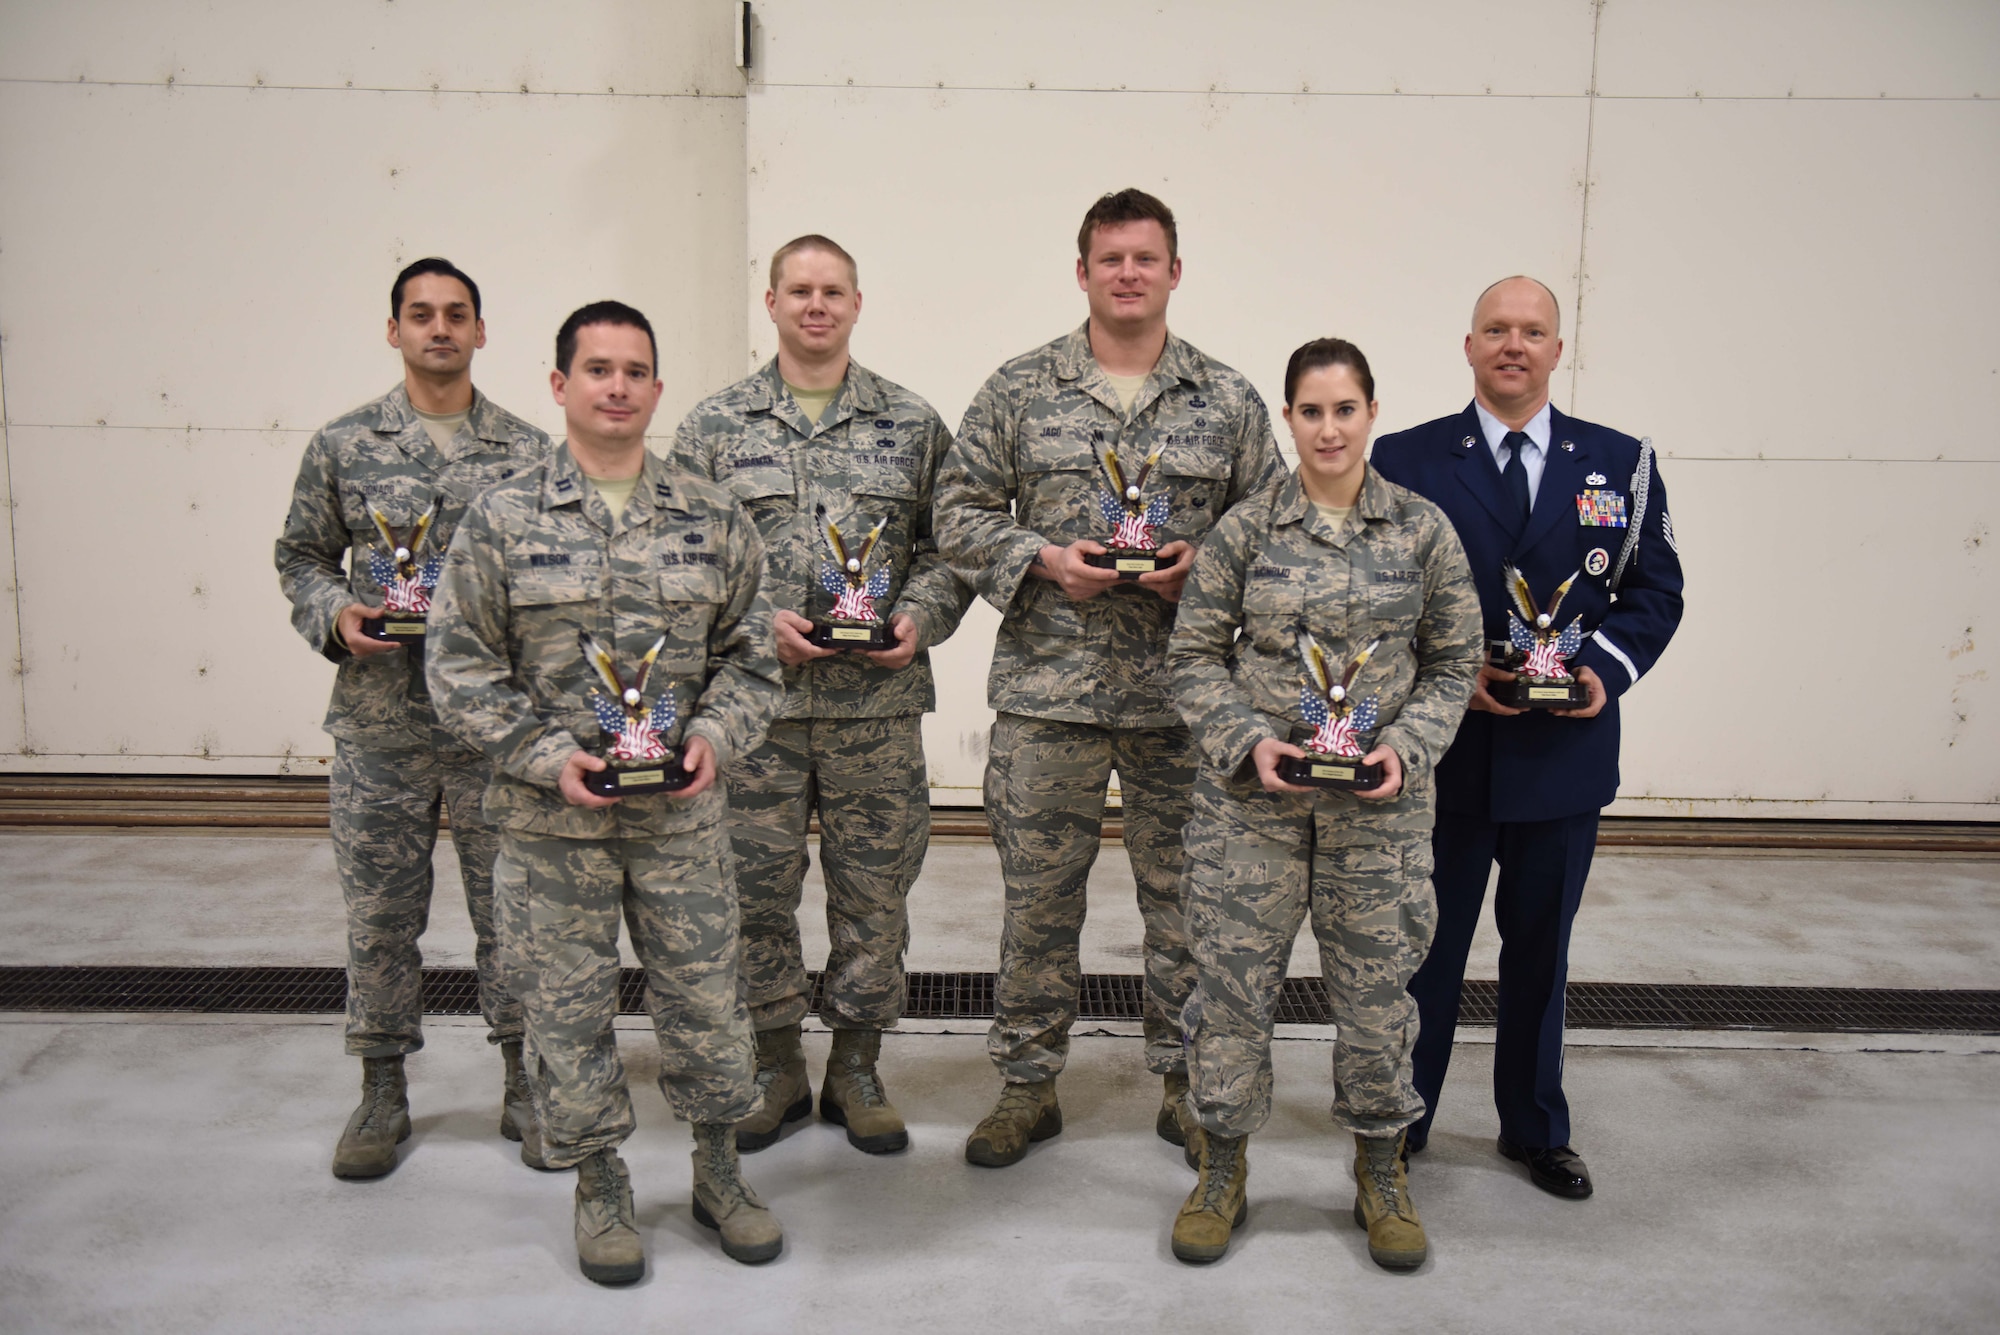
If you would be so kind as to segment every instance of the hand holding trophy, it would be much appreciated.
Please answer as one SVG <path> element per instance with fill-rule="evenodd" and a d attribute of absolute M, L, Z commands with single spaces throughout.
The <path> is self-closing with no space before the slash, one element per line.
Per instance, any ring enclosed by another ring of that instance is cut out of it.
<path fill-rule="evenodd" d="M 370 577 L 383 589 L 384 616 L 362 620 L 362 633 L 374 639 L 400 644 L 420 643 L 426 638 L 427 616 L 444 561 L 444 552 L 436 552 L 418 561 L 424 542 L 440 511 L 442 500 L 435 498 L 430 507 L 411 530 L 407 541 L 399 539 L 380 509 L 370 503 L 367 512 L 383 542 L 383 548 L 369 550 Z"/>
<path fill-rule="evenodd" d="M 1353 683 L 1382 641 L 1371 641 L 1349 664 L 1336 681 L 1324 653 L 1302 619 L 1295 628 L 1299 652 L 1308 677 L 1300 696 L 1302 714 L 1315 730 L 1307 737 L 1293 739 L 1306 753 L 1305 757 L 1282 757 L 1277 764 L 1277 776 L 1288 784 L 1362 791 L 1374 790 L 1383 784 L 1383 766 L 1361 763 L 1366 752 L 1358 736 L 1376 727 L 1379 702 L 1373 697 L 1356 707 L 1352 694 Z"/>
<path fill-rule="evenodd" d="M 631 685 L 622 683 L 611 654 L 586 631 L 578 631 L 579 646 L 600 680 L 610 689 L 610 697 L 592 687 L 588 699 L 605 735 L 610 739 L 605 769 L 586 773 L 581 777 L 585 787 L 598 795 L 612 797 L 681 789 L 696 777 L 678 762 L 679 756 L 664 740 L 677 723 L 677 709 L 671 684 L 649 704 L 643 692 L 651 669 L 666 641 L 662 635 L 643 656 Z"/>
<path fill-rule="evenodd" d="M 1517 709 L 1573 709 L 1587 707 L 1590 699 L 1588 688 L 1571 674 L 1566 664 L 1582 647 L 1581 614 L 1558 633 L 1554 628 L 1558 607 L 1581 572 L 1574 573 L 1556 588 L 1546 609 L 1538 608 L 1525 577 L 1514 565 L 1503 567 L 1503 581 L 1515 607 L 1509 611 L 1509 641 L 1516 656 L 1508 665 L 1518 672 L 1512 684 L 1495 683 L 1494 695 L 1501 703 Z"/>
<path fill-rule="evenodd" d="M 828 618 L 814 618 L 811 631 L 803 638 L 822 648 L 841 649 L 884 650 L 896 648 L 897 641 L 885 618 L 876 613 L 875 601 L 888 595 L 890 575 L 885 565 L 868 574 L 868 563 L 887 524 L 887 518 L 879 519 L 865 536 L 858 553 L 851 553 L 839 528 L 828 516 L 824 503 L 815 506 L 815 517 L 833 559 L 822 565 L 821 584 L 825 591 L 836 598 Z"/>
<path fill-rule="evenodd" d="M 1101 554 L 1086 554 L 1082 559 L 1091 566 L 1115 571 L 1121 580 L 1134 580 L 1173 562 L 1171 558 L 1161 561 L 1155 530 L 1166 523 L 1170 511 L 1167 496 L 1155 496 L 1149 503 L 1144 500 L 1144 487 L 1162 452 L 1158 448 L 1144 461 L 1134 479 L 1126 480 L 1114 448 L 1104 447 L 1099 461 L 1111 483 L 1111 491 L 1098 490 L 1097 494 L 1103 519 L 1113 526 L 1113 533 L 1102 543 L 1108 550 Z"/>

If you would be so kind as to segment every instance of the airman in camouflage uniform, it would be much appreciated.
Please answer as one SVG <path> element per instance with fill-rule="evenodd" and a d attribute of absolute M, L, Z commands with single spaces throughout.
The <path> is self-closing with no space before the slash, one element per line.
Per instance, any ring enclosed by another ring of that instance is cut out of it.
<path fill-rule="evenodd" d="M 597 303 L 571 315 L 558 342 L 558 386 L 571 434 L 543 463 L 492 489 L 465 515 L 440 582 L 427 658 L 430 687 L 446 725 L 485 750 L 495 769 L 485 808 L 502 832 L 496 875 L 502 927 L 525 1008 L 544 1158 L 551 1167 L 578 1166 L 577 1239 L 583 1272 L 601 1282 L 626 1282 L 644 1273 L 627 1176 L 616 1151 L 634 1124 L 613 1027 L 620 997 L 619 922 L 622 911 L 646 975 L 648 1004 L 661 1053 L 660 1087 L 677 1115 L 696 1124 L 696 1218 L 722 1230 L 725 1250 L 743 1260 L 776 1256 L 783 1235 L 737 1174 L 732 1126 L 756 1108 L 752 1036 L 739 988 L 738 913 L 729 873 L 723 790 L 711 785 L 716 768 L 757 747 L 782 697 L 762 579 L 763 546 L 752 524 L 728 494 L 644 451 L 643 432 L 659 393 L 645 317 L 620 303 Z M 678 722 L 659 739 L 697 779 L 684 790 L 604 798 L 582 789 L 581 772 L 604 767 L 588 753 L 608 743 L 589 698 L 598 681 L 578 642 L 583 631 L 609 651 L 628 685 L 650 646 L 665 637 L 645 683 L 645 700 L 671 690 Z M 628 468 L 638 472 L 621 514 L 612 513 L 599 487 Z"/>
<path fill-rule="evenodd" d="M 398 1141 L 409 1133 L 402 1058 L 423 1046 L 420 937 L 428 919 L 441 803 L 448 811 L 475 939 L 479 1002 L 493 1042 L 502 1045 L 506 1074 L 502 1131 L 535 1160 L 531 1108 L 522 1075 L 520 1009 L 502 978 L 493 924 L 492 869 L 497 837 L 479 808 L 489 771 L 484 758 L 438 726 L 424 683 L 421 649 L 368 640 L 357 623 L 385 601 L 369 559 L 383 544 L 368 510 L 379 509 L 396 534 L 406 536 L 436 501 L 442 505 L 416 558 L 442 553 L 467 505 L 487 487 L 531 465 L 549 449 L 547 435 L 496 405 L 471 386 L 469 360 L 484 336 L 472 282 L 442 260 L 424 260 L 403 271 L 394 288 L 390 339 L 406 356 L 406 384 L 324 426 L 308 443 L 275 559 L 294 625 L 312 648 L 340 666 L 324 728 L 336 739 L 330 794 L 331 833 L 346 904 L 348 951 L 346 1051 L 364 1060 L 363 1100 L 344 1130 L 333 1162 L 336 1176 L 375 1177 L 395 1167 Z M 411 402 L 413 387 L 426 403 L 467 405 L 463 423 L 440 445 Z"/>
<path fill-rule="evenodd" d="M 1178 1016 L 1194 979 L 1182 935 L 1179 885 L 1195 758 L 1189 734 L 1167 696 L 1165 651 L 1192 548 L 1230 507 L 1280 474 L 1267 411 L 1250 382 L 1165 330 L 1166 293 L 1179 276 L 1170 211 L 1150 196 L 1128 190 L 1102 199 L 1085 218 L 1078 271 L 1092 310 L 1086 326 L 1003 365 L 976 394 L 939 480 L 938 545 L 956 573 L 1002 613 L 987 694 L 996 711 L 983 792 L 1007 890 L 990 1052 L 1006 1083 L 999 1105 L 967 1141 L 970 1162 L 1003 1167 L 1061 1128 L 1053 1082 L 1065 1063 L 1080 983 L 1079 947 L 1088 871 L 1097 853 L 1109 774 L 1119 772 L 1125 835 L 1144 921 L 1146 1062 L 1167 1086 L 1157 1130 L 1174 1144 L 1185 1140 L 1185 1070 Z M 1176 567 L 1128 580 L 1080 569 L 1083 555 L 1105 551 L 1106 446 L 1133 468 L 1158 450 L 1145 498 L 1164 501 L 1165 516 L 1152 535 Z M 1148 330 L 1157 354 L 1127 404 L 1099 357 L 1108 346 L 1146 366 Z"/>
<path fill-rule="evenodd" d="M 906 1148 L 909 1136 L 876 1071 L 881 1031 L 898 1023 L 906 999 L 907 896 L 923 864 L 929 835 L 929 790 L 919 721 L 936 703 L 928 649 L 955 631 L 971 596 L 937 556 L 931 525 L 932 487 L 951 435 L 925 400 L 851 361 L 847 344 L 861 301 L 851 256 L 827 238 L 808 235 L 774 255 L 767 305 L 778 328 L 780 353 L 755 374 L 696 405 L 676 432 L 676 462 L 721 486 L 743 504 L 765 541 L 779 660 L 785 664 L 786 702 L 764 745 L 738 758 L 726 771 L 749 1004 L 757 1037 L 762 1110 L 737 1130 L 739 1148 L 761 1150 L 811 1110 L 811 1093 L 800 1039 L 810 989 L 797 918 L 807 861 L 808 820 L 818 814 L 830 945 L 820 1013 L 835 1033 L 820 1108 L 863 1151 L 882 1153 Z M 878 521 L 886 521 L 865 573 L 887 571 L 875 614 L 901 633 L 897 650 L 870 653 L 818 647 L 800 637 L 810 618 L 827 619 L 834 599 L 821 577 L 833 569 L 820 507 L 855 549 Z M 787 384 L 808 378 L 825 385 L 808 414 Z"/>
<path fill-rule="evenodd" d="M 1185 1010 L 1193 1106 L 1210 1145 L 1233 1156 L 1213 1177 L 1217 1192 L 1233 1170 L 1239 1198 L 1223 1215 L 1241 1223 L 1241 1143 L 1271 1115 L 1273 1019 L 1293 942 L 1310 914 L 1338 1036 L 1333 1053 L 1335 1123 L 1394 1159 L 1401 1132 L 1424 1112 L 1410 1075 L 1418 1017 L 1406 987 L 1428 949 L 1436 912 L 1428 881 L 1434 802 L 1431 771 L 1455 734 L 1483 654 L 1477 593 L 1456 532 L 1435 505 L 1366 471 L 1353 507 L 1336 524 L 1316 508 L 1296 474 L 1228 514 L 1202 547 L 1167 652 L 1175 702 L 1193 730 L 1201 754 L 1184 892 L 1187 937 L 1199 979 Z M 1347 688 L 1348 700 L 1376 702 L 1377 727 L 1357 740 L 1366 753 L 1393 751 L 1401 785 L 1386 796 L 1263 783 L 1252 752 L 1303 725 L 1300 625 L 1323 647 L 1334 677 L 1373 640 L 1380 643 Z M 1174 1249 L 1187 1260 L 1214 1260 L 1198 1246 L 1188 1255 L 1177 1225 Z M 1211 1183 L 1206 1169 L 1190 1207 Z"/>

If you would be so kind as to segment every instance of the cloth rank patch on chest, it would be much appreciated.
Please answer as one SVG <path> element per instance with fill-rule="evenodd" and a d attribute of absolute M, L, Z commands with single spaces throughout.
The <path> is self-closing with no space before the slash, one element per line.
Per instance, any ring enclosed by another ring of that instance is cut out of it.
<path fill-rule="evenodd" d="M 1580 525 L 1592 527 L 1610 527 L 1623 528 L 1627 526 L 1626 498 L 1623 494 L 1610 490 L 1588 489 L 1577 494 L 1576 501 Z"/>

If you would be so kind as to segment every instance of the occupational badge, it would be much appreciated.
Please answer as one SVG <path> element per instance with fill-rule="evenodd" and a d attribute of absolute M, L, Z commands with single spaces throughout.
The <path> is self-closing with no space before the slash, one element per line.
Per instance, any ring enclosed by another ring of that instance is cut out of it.
<path fill-rule="evenodd" d="M 382 548 L 371 548 L 368 556 L 370 577 L 383 591 L 384 616 L 363 619 L 362 632 L 374 639 L 405 645 L 421 643 L 425 639 L 428 613 L 445 558 L 441 550 L 424 555 L 424 546 L 441 508 L 441 499 L 434 498 L 430 507 L 404 537 L 399 537 L 380 508 L 369 502 L 367 513 L 382 541 Z"/>
<path fill-rule="evenodd" d="M 823 590 L 835 598 L 829 614 L 815 618 L 806 639 L 819 647 L 838 649 L 886 650 L 896 648 L 896 639 L 886 620 L 878 614 L 875 603 L 888 595 L 890 576 L 886 565 L 878 566 L 871 576 L 868 566 L 888 521 L 886 516 L 876 521 L 862 540 L 858 551 L 852 551 L 838 525 L 829 518 L 825 504 L 815 506 L 815 518 L 833 560 L 822 563 L 820 579 Z"/>
<path fill-rule="evenodd" d="M 1087 565 L 1116 571 L 1120 579 L 1134 580 L 1173 562 L 1160 560 L 1156 530 L 1168 521 L 1170 500 L 1163 494 L 1146 501 L 1144 488 L 1160 457 L 1161 449 L 1156 448 L 1141 464 L 1135 476 L 1127 478 L 1114 448 L 1105 446 L 1099 460 L 1112 489 L 1097 491 L 1100 509 L 1105 522 L 1113 526 L 1112 534 L 1102 542 L 1107 552 L 1083 556 Z"/>
<path fill-rule="evenodd" d="M 1599 547 L 1590 550 L 1586 556 L 1584 564 L 1585 573 L 1593 577 L 1602 576 L 1609 567 L 1609 555 L 1607 549 Z"/>
<path fill-rule="evenodd" d="M 1518 674 L 1512 683 L 1501 684 L 1495 699 L 1516 709 L 1571 709 L 1588 705 L 1589 690 L 1571 674 L 1566 664 L 1582 647 L 1583 635 L 1581 614 L 1560 631 L 1555 630 L 1556 614 L 1563 599 L 1582 572 L 1573 573 L 1556 588 L 1545 610 L 1538 606 L 1524 575 L 1512 564 L 1503 567 L 1503 582 L 1514 605 L 1509 614 L 1510 668 Z"/>
<path fill-rule="evenodd" d="M 1366 645 L 1335 680 L 1330 663 L 1303 620 L 1293 628 L 1306 677 L 1300 696 L 1301 713 L 1314 730 L 1307 736 L 1297 731 L 1292 739 L 1306 754 L 1302 757 L 1281 757 L 1276 767 L 1279 778 L 1294 785 L 1365 791 L 1382 786 L 1383 765 L 1361 763 L 1366 752 L 1360 735 L 1374 730 L 1378 720 L 1378 700 L 1372 697 L 1357 705 L 1352 694 L 1353 683 L 1380 643 L 1379 639 Z"/>
<path fill-rule="evenodd" d="M 660 636 L 643 656 L 629 685 L 621 678 L 611 653 L 587 631 L 578 631 L 578 644 L 588 663 L 609 694 L 592 687 L 587 697 L 607 743 L 601 754 L 608 767 L 582 775 L 585 788 L 599 795 L 613 797 L 682 789 L 696 777 L 680 763 L 681 758 L 667 740 L 679 721 L 672 683 L 649 702 L 644 692 L 650 672 L 667 639 Z"/>

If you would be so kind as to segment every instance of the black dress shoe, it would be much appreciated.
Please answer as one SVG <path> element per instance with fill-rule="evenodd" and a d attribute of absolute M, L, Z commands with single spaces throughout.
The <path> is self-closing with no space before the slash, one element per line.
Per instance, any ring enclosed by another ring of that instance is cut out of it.
<path fill-rule="evenodd" d="M 1422 1136 L 1406 1133 L 1403 1148 L 1403 1158 L 1407 1161 L 1409 1155 L 1422 1152 L 1427 1146 L 1427 1136 Z"/>
<path fill-rule="evenodd" d="M 1556 1196 L 1579 1200 L 1591 1197 L 1593 1185 L 1585 1163 L 1568 1145 L 1549 1148 L 1528 1148 L 1516 1145 L 1503 1136 L 1498 1138 L 1497 1147 L 1503 1157 L 1525 1164 L 1535 1185 Z"/>

